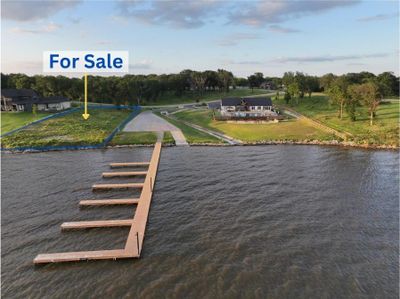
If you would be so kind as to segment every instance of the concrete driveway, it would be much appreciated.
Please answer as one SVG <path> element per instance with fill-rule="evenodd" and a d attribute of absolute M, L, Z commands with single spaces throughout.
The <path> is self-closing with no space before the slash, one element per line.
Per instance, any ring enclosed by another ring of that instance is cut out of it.
<path fill-rule="evenodd" d="M 188 145 L 188 144 L 181 130 L 175 126 L 171 124 L 162 118 L 154 114 L 150 111 L 144 111 L 137 116 L 132 120 L 124 127 L 123 131 L 130 132 L 140 132 L 147 131 L 147 132 L 151 131 L 155 132 L 166 131 L 170 131 L 172 135 L 175 140 L 175 145 Z"/>

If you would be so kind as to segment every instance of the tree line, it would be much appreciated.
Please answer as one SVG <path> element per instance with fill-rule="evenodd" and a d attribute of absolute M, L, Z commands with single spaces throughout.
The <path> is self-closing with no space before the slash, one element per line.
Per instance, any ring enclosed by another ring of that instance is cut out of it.
<path fill-rule="evenodd" d="M 207 92 L 221 92 L 228 93 L 232 87 L 236 87 L 236 79 L 231 72 L 219 68 L 217 71 L 207 71 L 201 72 L 189 70 L 185 70 L 177 74 L 147 75 L 126 75 L 122 77 L 112 76 L 107 77 L 99 76 L 88 76 L 89 101 L 94 101 L 104 103 L 113 103 L 117 105 L 126 104 L 132 105 L 137 104 L 143 104 L 155 102 L 163 96 L 182 97 L 186 95 L 191 94 L 200 98 Z M 29 76 L 22 74 L 2 74 L 1 75 L 2 88 L 31 89 L 35 90 L 39 94 L 45 96 L 60 95 L 68 97 L 74 100 L 82 100 L 83 96 L 83 78 L 70 78 L 63 76 L 45 76 L 41 75 Z"/>
<path fill-rule="evenodd" d="M 117 105 L 126 104 L 130 105 L 139 104 L 155 103 L 162 98 L 169 97 L 181 97 L 192 95 L 199 99 L 207 93 L 218 92 L 228 94 L 233 88 L 261 88 L 277 90 L 277 96 L 283 91 L 286 103 L 298 104 L 306 95 L 311 96 L 312 92 L 324 92 L 329 95 L 331 103 L 338 105 L 339 117 L 342 118 L 344 111 L 348 113 L 351 119 L 355 120 L 355 110 L 360 105 L 367 105 L 372 119 L 375 113 L 377 99 L 388 96 L 399 96 L 399 78 L 388 72 L 377 75 L 368 72 L 350 73 L 341 76 L 337 76 L 331 73 L 318 77 L 299 72 L 285 72 L 282 78 L 278 77 L 265 77 L 260 71 L 246 78 L 234 77 L 233 73 L 219 68 L 217 71 L 208 70 L 202 72 L 190 70 L 185 70 L 175 74 L 126 75 L 122 77 L 112 76 L 107 77 L 97 76 L 88 76 L 89 100 L 104 103 L 112 103 Z M 29 76 L 22 74 L 1 74 L 2 88 L 32 89 L 42 96 L 62 95 L 75 100 L 83 100 L 83 78 L 70 78 L 63 76 L 45 76 L 41 75 Z M 366 95 L 375 94 L 375 102 L 369 99 Z"/>

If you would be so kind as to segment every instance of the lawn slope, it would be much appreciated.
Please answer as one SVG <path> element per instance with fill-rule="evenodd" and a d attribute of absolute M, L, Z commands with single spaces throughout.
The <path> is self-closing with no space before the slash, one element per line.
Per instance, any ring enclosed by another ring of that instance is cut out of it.
<path fill-rule="evenodd" d="M 132 112 L 129 110 L 106 110 L 101 109 L 90 111 L 90 119 L 84 120 L 81 115 L 83 111 L 77 111 L 62 117 L 55 118 L 44 121 L 2 138 L 2 148 L 33 146 L 77 145 L 91 145 L 100 143 Z"/>

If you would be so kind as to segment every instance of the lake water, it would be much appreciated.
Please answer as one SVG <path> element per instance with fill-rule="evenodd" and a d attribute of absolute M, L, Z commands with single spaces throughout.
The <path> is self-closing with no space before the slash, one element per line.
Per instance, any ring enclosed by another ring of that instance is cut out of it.
<path fill-rule="evenodd" d="M 91 185 L 102 181 L 101 172 L 108 170 L 108 162 L 129 161 L 146 161 L 153 150 L 146 148 L 2 155 L 2 298 L 398 298 L 399 202 L 399 182 L 398 153 L 391 151 L 372 151 L 331 147 L 281 145 L 283 146 L 163 148 L 141 260 L 133 260 L 85 262 L 34 266 L 32 260 L 39 253 L 123 248 L 128 232 L 127 228 L 116 228 L 61 232 L 60 224 L 65 221 L 132 218 L 134 207 L 109 207 L 78 209 L 80 199 L 131 196 L 125 192 L 91 193 Z M 123 182 L 127 179 L 111 179 L 112 182 Z"/>

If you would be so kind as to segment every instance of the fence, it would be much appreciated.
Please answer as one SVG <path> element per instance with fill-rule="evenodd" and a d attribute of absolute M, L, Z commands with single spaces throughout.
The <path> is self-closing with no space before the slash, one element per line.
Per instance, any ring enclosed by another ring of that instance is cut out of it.
<path fill-rule="evenodd" d="M 91 149 L 98 149 L 103 148 L 112 140 L 116 133 L 122 130 L 128 122 L 138 115 L 141 111 L 141 106 L 103 106 L 101 107 L 90 107 L 93 109 L 131 109 L 133 110 L 126 119 L 123 120 L 101 143 L 92 145 L 71 145 L 49 146 L 31 146 L 23 147 L 5 148 L 1 148 L 1 151 L 45 151 L 68 150 Z M 78 110 L 82 110 L 82 108 L 75 108 L 73 109 L 46 117 L 22 127 L 7 133 L 1 136 L 2 137 L 11 134 L 35 124 L 42 122 L 49 119 L 58 117 L 69 114 Z"/>

